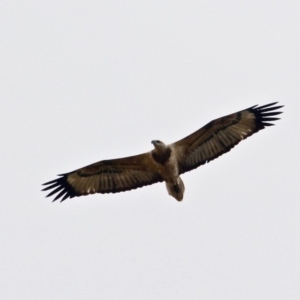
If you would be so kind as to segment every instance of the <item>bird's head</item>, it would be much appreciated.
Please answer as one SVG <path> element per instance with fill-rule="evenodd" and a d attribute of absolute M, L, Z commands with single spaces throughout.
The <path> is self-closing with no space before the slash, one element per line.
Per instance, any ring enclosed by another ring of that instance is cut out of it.
<path fill-rule="evenodd" d="M 153 140 L 150 142 L 154 145 L 155 149 L 165 149 L 166 147 L 166 146 L 162 141 L 158 140 Z"/>

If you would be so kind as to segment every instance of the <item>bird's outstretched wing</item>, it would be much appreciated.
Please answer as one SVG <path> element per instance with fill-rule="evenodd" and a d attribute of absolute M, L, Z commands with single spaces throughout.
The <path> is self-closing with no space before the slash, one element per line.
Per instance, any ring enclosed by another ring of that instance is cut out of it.
<path fill-rule="evenodd" d="M 283 113 L 276 110 L 284 106 L 274 106 L 278 102 L 274 102 L 263 106 L 257 107 L 257 105 L 241 111 L 213 120 L 203 127 L 190 135 L 176 142 L 172 145 L 176 150 L 176 155 L 178 160 L 180 172 L 181 174 L 196 168 L 216 158 L 229 151 L 241 141 L 255 133 L 265 128 L 265 126 L 270 126 L 275 124 L 269 122 L 275 121 L 279 119 L 273 116 Z"/>
<path fill-rule="evenodd" d="M 163 181 L 163 180 L 157 169 L 154 165 L 150 152 L 142 154 L 124 158 L 109 160 L 105 160 L 92 164 L 69 173 L 59 175 L 60 177 L 44 184 L 47 187 L 42 190 L 53 190 L 46 196 L 48 197 L 57 194 L 53 201 L 60 199 L 62 201 L 68 198 L 97 193 L 115 193 L 133 189 Z"/>

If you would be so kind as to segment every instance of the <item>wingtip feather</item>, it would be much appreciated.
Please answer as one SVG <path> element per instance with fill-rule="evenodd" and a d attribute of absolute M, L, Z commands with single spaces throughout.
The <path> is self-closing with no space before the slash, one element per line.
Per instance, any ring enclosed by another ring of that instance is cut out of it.
<path fill-rule="evenodd" d="M 53 202 L 61 198 L 62 198 L 62 200 L 76 196 L 76 193 L 72 186 L 68 183 L 67 178 L 68 174 L 59 174 L 60 177 L 51 181 L 42 184 L 43 186 L 47 185 L 46 186 L 42 191 L 44 191 L 53 190 L 45 196 L 49 197 L 55 194 L 57 194 L 53 200 Z"/>

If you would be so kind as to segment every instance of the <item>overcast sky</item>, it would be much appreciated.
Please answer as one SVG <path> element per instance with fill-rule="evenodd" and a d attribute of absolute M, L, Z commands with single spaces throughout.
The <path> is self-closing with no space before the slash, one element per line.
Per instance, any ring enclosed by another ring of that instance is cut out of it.
<path fill-rule="evenodd" d="M 300 299 L 300 193 L 299 189 L 300 29 L 300 2 L 296 1 L 109 1 L 100 0 L 74 1 L 66 0 L 38 1 L 2 0 L 0 6 L 0 97 L 1 101 L 0 118 L 1 138 L 0 283 L 1 299 L 173 299 Z M 257 104 L 262 105 L 277 101 L 284 105 L 281 121 L 244 141 L 227 154 L 210 163 L 182 176 L 186 189 L 184 201 L 180 203 L 168 195 L 163 183 L 124 193 L 73 198 L 61 203 L 45 197 L 41 184 L 54 178 L 58 175 L 100 160 L 138 154 L 152 149 L 151 140 L 156 139 L 171 143 L 193 132 L 211 120 Z"/>

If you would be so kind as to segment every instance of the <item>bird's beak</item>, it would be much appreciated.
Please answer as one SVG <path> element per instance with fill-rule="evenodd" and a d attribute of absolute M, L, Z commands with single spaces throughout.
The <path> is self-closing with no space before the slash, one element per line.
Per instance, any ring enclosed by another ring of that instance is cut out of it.
<path fill-rule="evenodd" d="M 155 142 L 153 139 L 151 142 L 154 146 Z"/>

